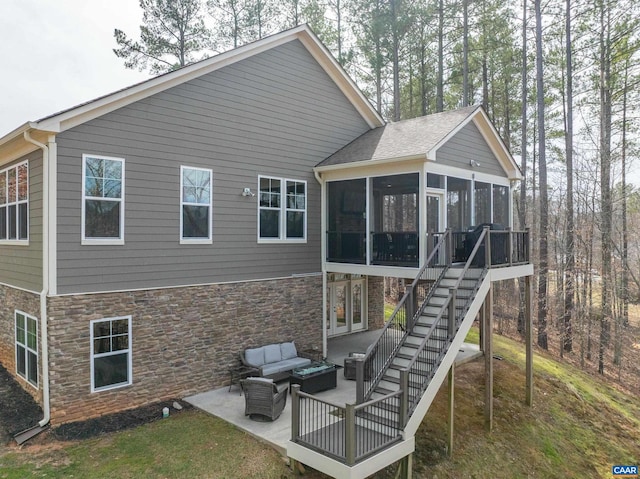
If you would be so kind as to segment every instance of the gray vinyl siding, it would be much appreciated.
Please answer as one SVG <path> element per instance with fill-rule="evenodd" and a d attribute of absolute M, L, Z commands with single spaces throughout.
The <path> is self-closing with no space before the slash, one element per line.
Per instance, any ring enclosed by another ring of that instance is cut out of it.
<path fill-rule="evenodd" d="M 23 246 L 7 244 L 0 244 L 0 283 L 25 289 L 30 291 L 39 292 L 42 288 L 42 249 L 43 171 L 42 150 L 37 150 L 0 169 L 28 160 L 29 176 L 29 246 Z"/>
<path fill-rule="evenodd" d="M 366 123 L 298 40 L 267 51 L 110 113 L 58 135 L 58 293 L 105 291 L 273 278 L 320 272 L 320 188 L 312 172 L 313 166 L 367 130 Z M 125 246 L 81 246 L 81 166 L 83 153 L 125 158 Z M 258 197 L 242 197 L 241 192 L 245 186 L 258 193 L 258 175 L 307 181 L 307 243 L 257 244 Z M 180 245 L 180 165 L 213 169 L 213 245 Z"/>
<path fill-rule="evenodd" d="M 471 169 L 470 160 L 475 160 L 481 165 L 478 167 L 473 167 L 473 170 L 484 173 L 503 177 L 507 177 L 506 172 L 497 159 L 474 122 L 469 122 L 437 151 L 437 161 L 440 163 L 464 169 Z"/>

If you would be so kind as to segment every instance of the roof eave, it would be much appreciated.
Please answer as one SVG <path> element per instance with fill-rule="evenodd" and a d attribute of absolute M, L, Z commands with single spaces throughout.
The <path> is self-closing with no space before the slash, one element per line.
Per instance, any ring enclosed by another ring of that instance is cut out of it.
<path fill-rule="evenodd" d="M 427 155 L 422 153 L 421 154 L 417 154 L 400 157 L 394 157 L 379 159 L 362 160 L 346 163 L 314 167 L 314 171 L 318 173 L 341 170 L 348 170 L 358 168 L 367 167 L 400 162 L 414 161 L 418 160 L 423 161 L 427 161 Z"/>
<path fill-rule="evenodd" d="M 371 128 L 383 125 L 384 121 L 355 84 L 306 24 L 294 28 L 220 54 L 210 58 L 132 86 L 62 112 L 42 119 L 33 123 L 40 129 L 59 132 L 64 131 L 122 107 L 224 67 L 283 44 L 298 39 L 336 84 Z"/>

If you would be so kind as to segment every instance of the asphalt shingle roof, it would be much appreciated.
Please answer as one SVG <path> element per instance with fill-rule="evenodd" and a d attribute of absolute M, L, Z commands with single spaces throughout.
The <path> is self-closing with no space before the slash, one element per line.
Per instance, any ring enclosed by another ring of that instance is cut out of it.
<path fill-rule="evenodd" d="M 479 109 L 480 104 L 455 110 L 448 111 L 388 124 L 368 131 L 317 165 L 319 167 L 351 163 L 360 161 L 393 159 L 425 154 L 432 149 L 460 124 Z"/>

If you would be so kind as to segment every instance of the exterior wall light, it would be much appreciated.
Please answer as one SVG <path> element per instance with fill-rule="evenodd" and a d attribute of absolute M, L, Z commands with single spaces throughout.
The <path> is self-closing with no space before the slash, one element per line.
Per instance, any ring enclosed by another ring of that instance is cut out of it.
<path fill-rule="evenodd" d="M 255 193 L 252 192 L 250 188 L 246 187 L 245 187 L 242 192 L 242 196 L 247 197 L 255 197 Z"/>

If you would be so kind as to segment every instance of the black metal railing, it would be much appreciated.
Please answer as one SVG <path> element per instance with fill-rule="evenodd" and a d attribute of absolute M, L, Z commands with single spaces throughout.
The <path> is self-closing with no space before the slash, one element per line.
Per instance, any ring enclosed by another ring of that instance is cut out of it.
<path fill-rule="evenodd" d="M 397 404 L 402 402 L 402 391 L 398 391 L 380 398 L 358 405 L 348 404 L 344 406 L 320 399 L 312 395 L 301 392 L 298 385 L 293 385 L 291 394 L 292 406 L 292 441 L 351 466 L 401 440 L 404 418 L 392 411 L 397 409 Z"/>
<path fill-rule="evenodd" d="M 437 238 L 437 242 L 431 251 L 425 263 L 412 283 L 408 288 L 386 323 L 378 339 L 367 351 L 365 357 L 356 362 L 356 402 L 361 403 L 368 399 L 375 388 L 382 378 L 387 367 L 394 357 L 404 339 L 413 326 L 415 319 L 419 313 L 419 305 L 424 305 L 434 286 L 444 274 L 449 265 L 448 261 L 450 248 L 450 231 L 433 236 Z M 371 371 L 371 375 L 365 375 L 364 370 Z"/>
<path fill-rule="evenodd" d="M 433 321 L 408 365 L 400 372 L 401 386 L 406 388 L 406 408 L 403 412 L 404 417 L 409 418 L 417 406 L 460 327 L 469 309 L 486 274 L 488 267 L 485 267 L 478 276 L 477 269 L 472 267 L 480 255 L 485 255 L 486 264 L 490 264 L 491 246 L 491 236 L 487 227 L 482 231 L 467 260 L 454 286 L 449 289 L 449 294 L 445 303 Z M 458 290 L 463 282 L 467 284 L 473 281 L 473 289 L 467 289 L 467 294 L 463 296 L 458 295 Z"/>
<path fill-rule="evenodd" d="M 373 232 L 369 235 L 371 239 L 371 252 L 370 265 L 417 267 L 420 255 L 420 243 L 416 232 Z M 513 231 L 509 229 L 490 229 L 492 252 L 490 263 L 492 267 L 502 267 L 520 265 L 529 263 L 529 231 Z M 327 261 L 332 262 L 359 264 L 367 264 L 367 236 L 365 232 L 327 231 Z M 478 226 L 471 231 L 457 232 L 451 231 L 446 254 L 448 258 L 439 258 L 439 262 L 460 263 L 466 262 L 483 229 Z M 439 239 L 444 233 L 428 233 L 426 240 L 426 252 L 429 257 Z M 481 250 L 473 267 L 480 267 L 484 265 L 485 258 Z M 488 225 L 490 228 L 497 225 Z"/>
<path fill-rule="evenodd" d="M 417 267 L 419 258 L 419 248 L 418 234 L 415 232 L 371 232 L 372 244 L 372 253 L 371 264 L 380 265 L 386 265 L 409 266 Z"/>
<path fill-rule="evenodd" d="M 327 231 L 327 261 L 332 262 L 340 262 L 356 264 L 366 264 L 366 232 L 355 232 Z"/>
<path fill-rule="evenodd" d="M 491 246 L 491 255 L 485 258 L 483 253 L 484 245 L 481 245 L 480 252 L 476 257 L 474 267 L 484 267 L 485 261 L 493 267 L 504 267 L 525 264 L 529 262 L 529 231 L 513 231 L 509 229 L 491 229 L 494 225 L 484 225 L 483 228 L 475 227 L 472 231 L 462 232 L 452 232 L 453 253 L 452 260 L 455 263 L 462 263 L 466 262 L 470 255 L 472 249 L 478 242 L 479 237 L 485 227 L 489 227 L 489 231 Z"/>
<path fill-rule="evenodd" d="M 292 441 L 314 450 L 350 466 L 402 440 L 402 432 L 448 350 L 477 294 L 489 268 L 498 266 L 524 264 L 529 262 L 529 232 L 492 231 L 488 225 L 482 229 L 467 254 L 468 240 L 467 233 L 432 233 L 427 236 L 427 259 L 412 284 L 408 287 L 377 340 L 367 351 L 363 358 L 356 360 L 356 404 L 338 405 L 299 391 L 298 384 L 292 387 Z M 414 355 L 400 372 L 399 389 L 376 399 L 370 399 L 372 393 L 383 377 L 405 339 L 413 329 L 448 269 L 452 266 L 462 248 L 464 265 L 445 302 L 429 326 Z"/>

